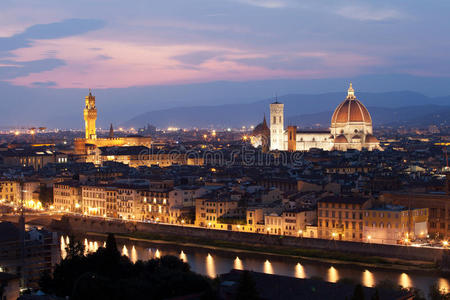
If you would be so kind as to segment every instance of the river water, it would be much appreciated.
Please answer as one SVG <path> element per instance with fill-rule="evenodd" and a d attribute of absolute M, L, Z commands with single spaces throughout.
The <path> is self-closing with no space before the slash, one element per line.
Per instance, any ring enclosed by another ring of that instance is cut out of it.
<path fill-rule="evenodd" d="M 218 250 L 199 247 L 188 247 L 171 244 L 164 244 L 147 242 L 117 241 L 123 255 L 128 256 L 134 263 L 138 260 L 147 260 L 160 257 L 164 255 L 171 255 L 176 256 L 188 263 L 193 271 L 211 277 L 228 272 L 232 269 L 250 270 L 272 274 L 303 278 L 319 277 L 329 282 L 336 282 L 341 279 L 349 279 L 356 283 L 360 283 L 365 286 L 372 287 L 381 281 L 389 280 L 405 288 L 413 287 L 421 289 L 426 295 L 431 284 L 437 284 L 440 289 L 450 291 L 450 279 L 442 277 L 438 272 L 416 271 L 407 271 L 365 267 L 346 263 L 336 263 L 297 259 L 285 257 L 248 253 L 230 250 Z M 86 253 L 95 251 L 106 243 L 100 238 L 88 238 L 84 239 Z M 61 255 L 65 258 L 65 248 L 69 241 L 69 236 L 61 236 Z"/>

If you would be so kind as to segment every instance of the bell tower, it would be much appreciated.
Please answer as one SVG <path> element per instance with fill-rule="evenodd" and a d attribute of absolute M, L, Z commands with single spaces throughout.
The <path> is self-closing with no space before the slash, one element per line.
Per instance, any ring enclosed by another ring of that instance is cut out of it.
<path fill-rule="evenodd" d="M 95 100 L 95 96 L 92 96 L 91 91 L 90 89 L 89 91 L 89 95 L 85 97 L 85 107 L 84 111 L 85 129 L 85 136 L 86 140 L 94 140 L 97 138 L 96 133 L 97 107 L 96 109 Z"/>
<path fill-rule="evenodd" d="M 284 104 L 278 102 L 277 98 L 276 101 L 270 104 L 270 150 L 285 150 L 284 147 Z"/>

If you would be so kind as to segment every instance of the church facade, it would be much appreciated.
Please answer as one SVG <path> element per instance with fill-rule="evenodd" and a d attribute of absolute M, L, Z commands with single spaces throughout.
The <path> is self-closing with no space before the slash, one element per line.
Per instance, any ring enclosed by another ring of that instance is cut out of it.
<path fill-rule="evenodd" d="M 308 151 L 313 148 L 322 149 L 328 151 L 336 150 L 345 151 L 352 149 L 358 150 L 367 149 L 370 151 L 378 149 L 382 150 L 378 139 L 373 135 L 372 120 L 367 108 L 355 97 L 351 82 L 346 99 L 336 108 L 332 116 L 330 130 L 316 131 L 309 131 L 301 130 L 295 126 L 284 127 L 284 104 L 280 103 L 276 101 L 270 105 L 270 138 L 266 137 L 270 140 L 270 150 L 291 151 Z"/>
<path fill-rule="evenodd" d="M 136 136 L 122 137 L 114 137 L 114 132 L 111 125 L 110 133 L 108 138 L 98 138 L 96 131 L 97 110 L 95 97 L 89 90 L 89 94 L 85 98 L 84 118 L 85 124 L 85 138 L 74 139 L 75 154 L 82 155 L 88 154 L 89 150 L 93 150 L 100 147 L 129 146 L 142 146 L 151 147 L 152 139 L 149 137 Z"/>

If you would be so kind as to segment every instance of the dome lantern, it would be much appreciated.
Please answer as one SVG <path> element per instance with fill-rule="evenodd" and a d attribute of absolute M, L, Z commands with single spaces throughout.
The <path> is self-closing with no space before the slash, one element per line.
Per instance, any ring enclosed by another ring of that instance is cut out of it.
<path fill-rule="evenodd" d="M 352 84 L 350 81 L 350 86 L 349 86 L 347 98 L 350 99 L 356 99 L 354 93 L 354 89 L 352 88 Z"/>

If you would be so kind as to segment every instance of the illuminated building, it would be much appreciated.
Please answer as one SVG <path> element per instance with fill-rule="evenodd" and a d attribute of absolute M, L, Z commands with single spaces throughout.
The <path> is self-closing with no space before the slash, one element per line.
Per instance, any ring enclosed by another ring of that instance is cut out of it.
<path fill-rule="evenodd" d="M 350 198 L 326 197 L 318 201 L 318 238 L 353 241 L 363 241 L 363 210 L 370 206 L 370 200 L 359 198 Z"/>
<path fill-rule="evenodd" d="M 257 125 L 254 129 L 251 136 L 250 137 L 251 144 L 255 147 L 261 147 L 264 152 L 268 151 L 269 150 L 270 138 L 270 130 L 267 124 L 265 114 L 264 117 L 263 122 Z"/>
<path fill-rule="evenodd" d="M 1 180 L 0 183 L 0 200 L 6 202 L 17 204 L 19 204 L 21 199 L 21 185 L 19 181 L 11 180 Z"/>
<path fill-rule="evenodd" d="M 351 82 L 346 99 L 336 108 L 332 116 L 330 129 L 321 131 L 308 131 L 298 130 L 297 126 L 288 126 L 287 130 L 284 127 L 284 104 L 277 102 L 270 104 L 270 150 L 293 151 L 307 151 L 313 148 L 323 149 L 328 151 L 335 150 L 346 151 L 350 149 L 363 150 L 361 149 L 376 150 L 381 150 L 378 139 L 373 135 L 372 120 L 367 108 L 355 97 Z M 256 147 L 260 146 L 260 140 L 256 134 L 251 143 Z"/>
<path fill-rule="evenodd" d="M 382 244 L 397 244 L 415 238 L 426 238 L 427 234 L 428 209 L 426 208 L 410 210 L 403 206 L 383 205 L 383 206 L 371 208 L 364 211 L 363 222 L 364 220 L 364 234 L 365 242 L 370 242 Z"/>
<path fill-rule="evenodd" d="M 32 167 L 36 170 L 39 170 L 43 167 L 49 163 L 67 163 L 67 155 L 60 152 L 54 151 L 46 147 L 28 147 L 26 148 L 18 148 L 8 149 L 7 151 L 3 151 L 0 155 L 5 165 L 21 166 L 26 167 Z"/>
<path fill-rule="evenodd" d="M 82 209 L 81 208 L 82 201 L 81 192 L 81 188 L 79 184 L 75 182 L 66 182 L 64 183 L 55 183 L 53 186 L 53 205 L 55 210 L 62 211 L 67 211 L 81 213 Z"/>
<path fill-rule="evenodd" d="M 97 111 L 95 95 L 94 97 L 89 90 L 89 95 L 85 97 L 84 119 L 85 123 L 85 138 L 81 139 L 75 139 L 75 153 L 81 155 L 89 154 L 90 150 L 93 150 L 99 147 L 128 146 L 142 146 L 151 147 L 151 138 L 149 137 L 136 136 L 122 137 L 114 137 L 114 132 L 111 126 L 108 138 L 98 138 L 96 130 Z"/>

